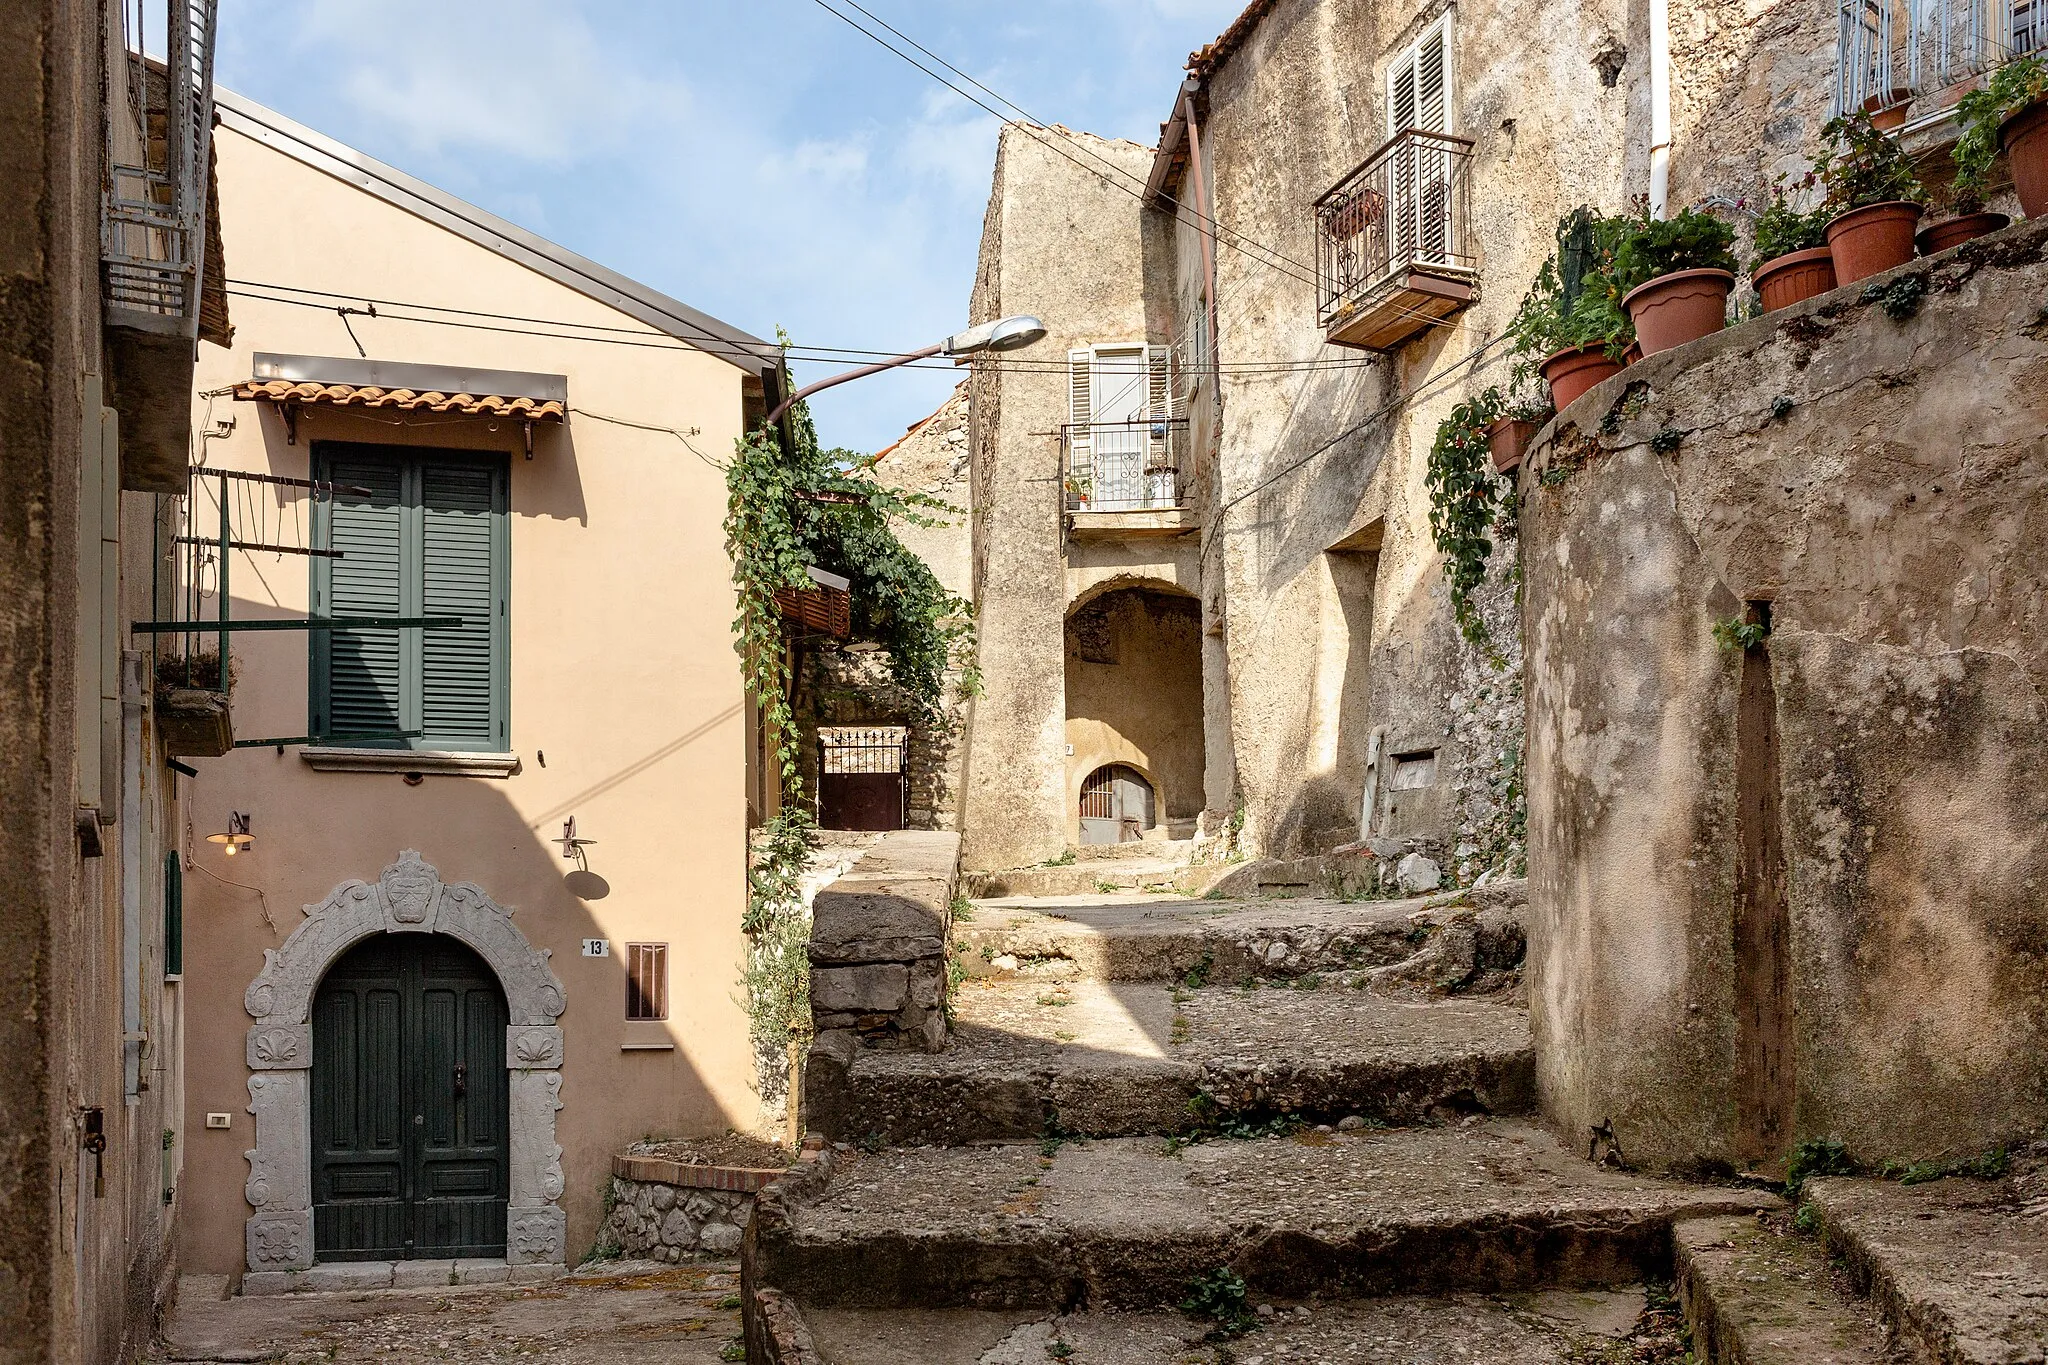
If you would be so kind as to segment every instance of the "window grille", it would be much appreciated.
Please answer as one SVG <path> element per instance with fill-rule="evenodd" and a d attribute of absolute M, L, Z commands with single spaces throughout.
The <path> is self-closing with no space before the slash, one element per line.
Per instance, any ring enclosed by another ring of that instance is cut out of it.
<path fill-rule="evenodd" d="M 1838 0 L 1838 60 L 1834 112 L 1845 113 L 1868 107 L 1894 107 L 1911 99 L 1947 90 L 1987 71 L 2009 57 L 2048 49 L 2048 4 L 2042 0 Z"/>
<path fill-rule="evenodd" d="M 664 943 L 628 943 L 627 951 L 626 1019 L 630 1021 L 659 1021 L 667 1019 L 667 961 L 668 945 Z"/>
<path fill-rule="evenodd" d="M 841 727 L 820 727 L 818 734 L 822 773 L 831 775 L 852 774 L 895 774 L 905 771 L 908 729 L 902 726 Z"/>

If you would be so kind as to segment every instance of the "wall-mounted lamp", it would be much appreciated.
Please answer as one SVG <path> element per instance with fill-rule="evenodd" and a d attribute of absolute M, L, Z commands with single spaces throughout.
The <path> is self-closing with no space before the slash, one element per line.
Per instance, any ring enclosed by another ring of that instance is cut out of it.
<path fill-rule="evenodd" d="M 207 842 L 222 846 L 225 855 L 230 857 L 253 848 L 253 839 L 249 832 L 251 816 L 247 813 L 231 810 L 227 831 L 208 835 Z"/>
<path fill-rule="evenodd" d="M 578 837 L 576 833 L 575 819 L 572 815 L 565 821 L 560 839 L 564 859 L 577 862 L 577 869 L 567 874 L 564 880 L 565 888 L 583 900 L 601 899 L 609 894 L 609 884 L 603 877 L 590 871 L 584 849 L 597 841 Z"/>

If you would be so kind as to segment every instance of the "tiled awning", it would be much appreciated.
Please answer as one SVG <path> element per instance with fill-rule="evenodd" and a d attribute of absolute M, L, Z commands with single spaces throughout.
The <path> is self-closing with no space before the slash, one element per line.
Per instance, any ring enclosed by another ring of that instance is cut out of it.
<path fill-rule="evenodd" d="M 567 420 L 566 378 L 559 375 L 432 366 L 336 357 L 290 356 L 264 353 L 255 356 L 254 377 L 231 386 L 234 399 L 291 405 L 312 404 L 556 422 Z"/>

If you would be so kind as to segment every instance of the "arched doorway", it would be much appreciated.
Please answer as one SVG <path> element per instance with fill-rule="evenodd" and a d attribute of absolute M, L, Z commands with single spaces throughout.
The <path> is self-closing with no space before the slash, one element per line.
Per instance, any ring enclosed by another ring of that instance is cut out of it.
<path fill-rule="evenodd" d="M 508 1015 L 505 995 L 490 967 L 475 951 L 446 934 L 385 934 L 370 937 L 346 952 L 323 977 L 312 1008 L 311 1174 L 316 1256 L 325 1261 L 500 1257 L 506 1254 L 509 1192 L 509 1101 L 505 1057 Z"/>
<path fill-rule="evenodd" d="M 1140 840 L 1155 824 L 1155 792 L 1149 781 L 1133 767 L 1113 763 L 1096 769 L 1083 781 L 1079 814 L 1081 841 L 1085 844 L 1107 844 Z"/>

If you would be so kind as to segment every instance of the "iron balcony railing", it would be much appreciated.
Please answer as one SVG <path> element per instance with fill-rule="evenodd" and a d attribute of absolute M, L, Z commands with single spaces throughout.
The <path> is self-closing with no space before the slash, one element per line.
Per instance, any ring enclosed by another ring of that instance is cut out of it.
<path fill-rule="evenodd" d="M 1065 507 L 1069 512 L 1130 512 L 1171 509 L 1182 506 L 1181 455 L 1186 442 L 1187 418 L 1179 416 L 1153 416 L 1114 422 L 1062 425 L 1060 429 Z"/>
<path fill-rule="evenodd" d="M 1959 86 L 2013 56 L 2048 50 L 2048 0 L 1838 0 L 1839 37 L 1835 113 L 1892 107 Z"/>
<path fill-rule="evenodd" d="M 213 107 L 213 72 L 218 0 L 167 0 L 166 64 L 162 82 L 151 79 L 141 52 L 141 33 L 125 34 L 130 81 L 138 96 L 130 109 L 110 104 L 107 114 L 108 178 L 103 188 L 102 257 L 107 319 L 113 325 L 154 332 L 197 336 Z"/>
<path fill-rule="evenodd" d="M 1473 274 L 1475 262 L 1468 248 L 1470 139 L 1412 128 L 1392 137 L 1316 202 L 1319 320 L 1325 328 L 1364 307 L 1376 293 L 1413 270 L 1462 277 Z"/>

